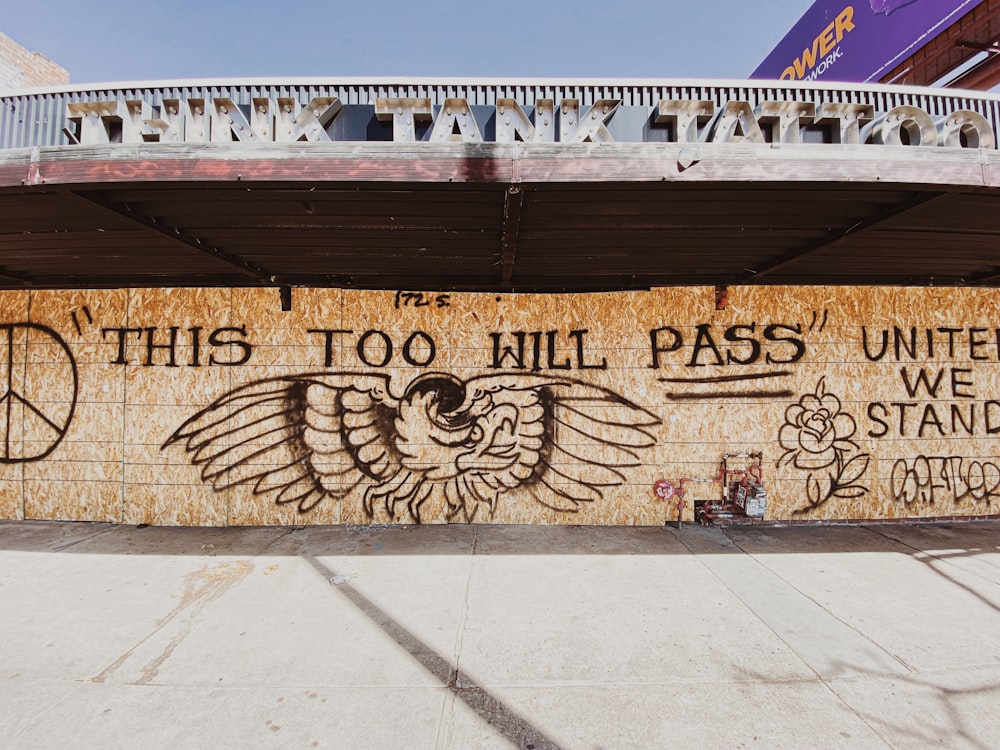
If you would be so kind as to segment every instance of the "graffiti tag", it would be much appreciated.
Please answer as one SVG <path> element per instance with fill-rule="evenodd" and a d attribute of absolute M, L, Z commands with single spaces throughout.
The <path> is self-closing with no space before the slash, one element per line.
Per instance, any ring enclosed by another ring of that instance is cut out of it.
<path fill-rule="evenodd" d="M 950 501 L 960 503 L 970 498 L 989 505 L 994 498 L 1000 498 L 1000 466 L 991 461 L 971 460 L 956 456 L 929 457 L 921 455 L 915 458 L 900 458 L 894 463 L 890 477 L 890 494 L 895 501 L 909 504 L 916 501 L 932 505 L 937 501 Z"/>

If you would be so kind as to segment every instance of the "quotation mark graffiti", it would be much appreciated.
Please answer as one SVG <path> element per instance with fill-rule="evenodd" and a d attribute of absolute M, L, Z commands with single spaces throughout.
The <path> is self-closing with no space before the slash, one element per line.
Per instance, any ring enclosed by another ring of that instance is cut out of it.
<path fill-rule="evenodd" d="M 78 335 L 82 335 L 83 334 L 77 314 L 77 310 L 71 313 L 71 318 L 75 329 Z M 94 321 L 88 306 L 84 305 L 80 310 L 85 315 L 88 324 L 93 324 Z"/>
<path fill-rule="evenodd" d="M 828 320 L 828 310 L 824 309 L 822 313 L 822 319 L 820 320 L 817 312 L 813 311 L 811 321 L 807 329 L 811 331 L 816 328 L 817 321 L 819 320 L 819 326 L 818 331 L 822 332 L 823 331 Z"/>

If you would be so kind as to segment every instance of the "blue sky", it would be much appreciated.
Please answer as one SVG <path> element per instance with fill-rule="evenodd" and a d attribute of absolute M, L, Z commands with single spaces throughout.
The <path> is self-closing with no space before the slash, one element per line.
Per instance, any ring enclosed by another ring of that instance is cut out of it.
<path fill-rule="evenodd" d="M 532 0 L 409 0 L 358 0 L 354 2 L 299 0 L 121 2 L 113 0 L 97 3 L 62 0 L 5 0 L 0 19 L 0 30 L 25 47 L 40 52 L 69 70 L 72 83 L 232 77 L 308 77 L 595 78 L 746 78 L 811 4 L 812 0 L 719 0 L 705 3 L 640 0 Z"/>

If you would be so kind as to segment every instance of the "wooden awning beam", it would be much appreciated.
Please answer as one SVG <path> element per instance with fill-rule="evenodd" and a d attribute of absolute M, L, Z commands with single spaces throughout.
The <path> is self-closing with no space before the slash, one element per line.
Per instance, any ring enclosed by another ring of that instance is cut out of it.
<path fill-rule="evenodd" d="M 752 270 L 742 281 L 746 283 L 755 283 L 804 259 L 833 248 L 845 242 L 884 226 L 889 221 L 949 199 L 956 194 L 949 192 L 921 192 L 868 218 L 834 232 L 825 239 L 788 255 L 771 265 Z"/>
<path fill-rule="evenodd" d="M 510 185 L 505 192 L 503 222 L 501 237 L 502 282 L 505 287 L 512 285 L 517 248 L 520 220 L 523 201 L 523 189 L 518 185 Z"/>
<path fill-rule="evenodd" d="M 149 231 L 216 259 L 235 268 L 244 275 L 250 277 L 263 284 L 274 285 L 279 283 L 274 275 L 257 266 L 187 234 L 181 228 L 169 226 L 159 222 L 155 217 L 145 215 L 136 211 L 129 204 L 112 200 L 98 192 L 76 191 L 63 189 L 57 191 L 62 195 L 71 199 L 84 202 L 106 214 L 139 226 Z"/>

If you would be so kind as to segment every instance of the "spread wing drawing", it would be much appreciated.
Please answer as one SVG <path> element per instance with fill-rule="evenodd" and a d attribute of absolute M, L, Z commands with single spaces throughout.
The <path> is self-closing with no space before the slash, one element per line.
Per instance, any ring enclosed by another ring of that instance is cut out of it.
<path fill-rule="evenodd" d="M 521 487 L 540 503 L 561 511 L 577 511 L 581 503 L 599 500 L 606 489 L 625 483 L 624 469 L 640 465 L 640 451 L 656 444 L 648 429 L 660 422 L 654 415 L 612 391 L 568 378 L 513 374 L 477 376 L 464 381 L 446 373 L 428 373 L 413 380 L 398 394 L 388 376 L 345 373 L 312 373 L 255 381 L 229 392 L 187 420 L 162 446 L 182 445 L 204 480 L 218 490 L 244 485 L 280 504 L 295 503 L 301 513 L 309 511 L 326 497 L 341 498 L 363 487 L 363 504 L 370 519 L 381 506 L 392 520 L 408 513 L 419 522 L 421 505 L 435 490 L 444 494 L 450 519 L 469 521 L 492 515 L 502 494 Z"/>

